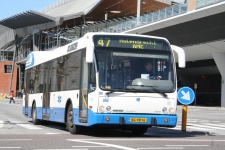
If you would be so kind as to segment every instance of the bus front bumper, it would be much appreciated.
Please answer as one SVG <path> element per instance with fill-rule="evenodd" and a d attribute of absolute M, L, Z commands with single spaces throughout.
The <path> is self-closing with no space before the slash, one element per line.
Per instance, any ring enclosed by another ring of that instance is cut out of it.
<path fill-rule="evenodd" d="M 109 125 L 141 125 L 150 126 L 169 127 L 175 127 L 177 122 L 177 115 L 160 115 L 142 114 L 96 114 L 92 112 L 91 115 L 89 112 L 88 123 L 89 126 L 94 125 L 104 125 L 102 124 Z"/>

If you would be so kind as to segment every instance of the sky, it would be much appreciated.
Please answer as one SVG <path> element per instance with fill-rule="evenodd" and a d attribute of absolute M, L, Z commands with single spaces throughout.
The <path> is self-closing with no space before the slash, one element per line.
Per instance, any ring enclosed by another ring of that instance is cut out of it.
<path fill-rule="evenodd" d="M 19 13 L 21 13 L 28 10 L 40 10 L 51 4 L 59 0 L 0 0 L 0 20 L 2 20 L 6 18 L 10 17 Z"/>

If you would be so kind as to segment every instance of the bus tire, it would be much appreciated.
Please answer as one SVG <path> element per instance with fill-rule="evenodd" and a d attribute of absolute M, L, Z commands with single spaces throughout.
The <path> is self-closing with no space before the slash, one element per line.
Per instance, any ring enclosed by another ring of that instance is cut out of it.
<path fill-rule="evenodd" d="M 36 104 L 34 101 L 32 108 L 32 121 L 34 125 L 38 125 L 42 122 L 41 121 L 37 119 L 36 105 Z"/>
<path fill-rule="evenodd" d="M 77 134 L 81 133 L 81 128 L 83 127 L 76 125 L 74 125 L 73 122 L 73 111 L 72 104 L 70 104 L 67 110 L 66 119 L 66 129 L 68 129 L 68 131 L 72 134 Z"/>
<path fill-rule="evenodd" d="M 131 129 L 132 133 L 135 135 L 139 136 L 144 134 L 144 132 L 145 134 L 148 129 L 148 127 L 135 127 L 137 128 L 133 127 L 135 128 Z"/>

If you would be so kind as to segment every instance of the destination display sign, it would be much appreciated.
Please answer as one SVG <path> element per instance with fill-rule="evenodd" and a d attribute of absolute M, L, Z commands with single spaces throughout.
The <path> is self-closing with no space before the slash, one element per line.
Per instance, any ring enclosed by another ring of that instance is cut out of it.
<path fill-rule="evenodd" d="M 165 50 L 169 50 L 169 48 L 168 43 L 164 40 L 160 39 L 156 39 L 144 37 L 133 36 L 115 35 L 97 35 L 93 36 L 94 43 L 96 47 L 113 47 L 122 48 L 141 49 L 150 49 Z"/>

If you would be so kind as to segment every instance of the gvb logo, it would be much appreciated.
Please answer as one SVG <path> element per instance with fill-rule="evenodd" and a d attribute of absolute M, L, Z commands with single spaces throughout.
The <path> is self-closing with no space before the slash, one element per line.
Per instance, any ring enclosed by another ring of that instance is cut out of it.
<path fill-rule="evenodd" d="M 32 53 L 28 55 L 26 61 L 26 68 L 28 68 L 34 65 L 34 54 Z"/>

